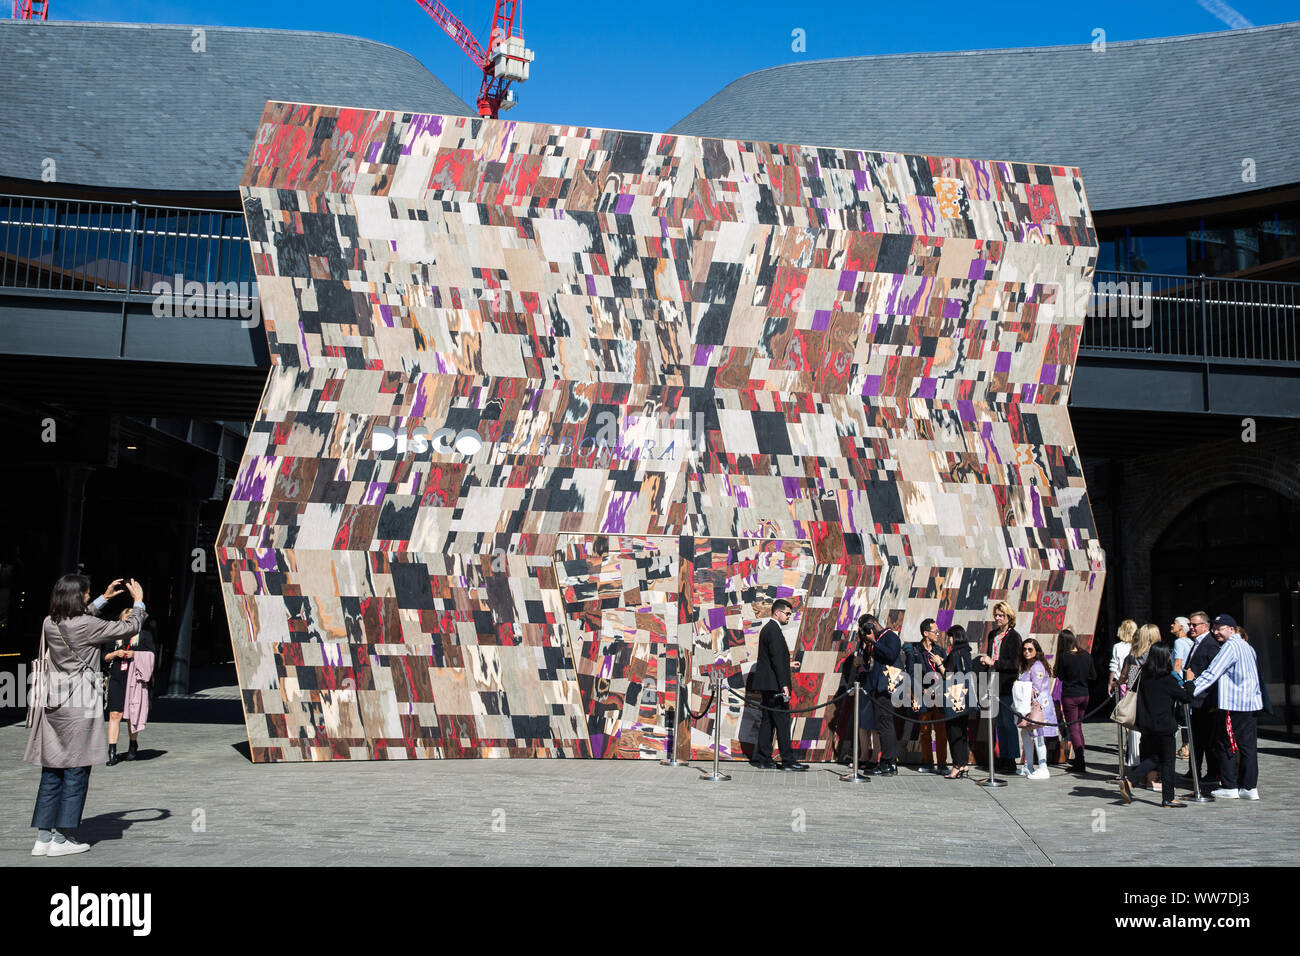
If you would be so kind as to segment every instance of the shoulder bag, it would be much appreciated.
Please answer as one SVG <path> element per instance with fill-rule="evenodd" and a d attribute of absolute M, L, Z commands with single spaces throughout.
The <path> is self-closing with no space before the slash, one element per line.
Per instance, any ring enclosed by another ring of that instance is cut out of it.
<path fill-rule="evenodd" d="M 1140 667 L 1134 674 L 1125 692 L 1116 704 L 1110 717 L 1111 720 L 1130 730 L 1136 729 L 1137 701 L 1138 688 L 1141 677 Z"/>
<path fill-rule="evenodd" d="M 49 692 L 49 670 L 48 651 L 42 626 L 37 657 L 32 661 L 30 685 L 27 702 L 26 727 L 30 729 L 39 720 L 45 709 Z"/>

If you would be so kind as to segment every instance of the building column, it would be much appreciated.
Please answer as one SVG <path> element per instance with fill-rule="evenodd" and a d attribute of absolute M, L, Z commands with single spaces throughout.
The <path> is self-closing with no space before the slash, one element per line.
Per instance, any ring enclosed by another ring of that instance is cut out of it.
<path fill-rule="evenodd" d="M 87 481 L 94 468 L 85 464 L 60 464 L 55 466 L 57 482 L 63 493 L 60 539 L 59 574 L 78 573 L 86 487 Z"/>
<path fill-rule="evenodd" d="M 197 574 L 192 568 L 192 553 L 196 545 L 199 508 L 199 502 L 191 496 L 183 504 L 183 542 L 180 581 L 182 586 L 175 647 L 169 676 L 167 693 L 170 697 L 187 695 L 189 690 L 195 591 Z"/>

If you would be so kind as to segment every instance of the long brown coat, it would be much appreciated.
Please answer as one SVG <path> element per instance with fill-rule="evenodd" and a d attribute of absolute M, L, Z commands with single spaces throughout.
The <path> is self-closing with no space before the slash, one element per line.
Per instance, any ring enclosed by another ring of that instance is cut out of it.
<path fill-rule="evenodd" d="M 107 762 L 107 744 L 100 679 L 101 646 L 140 631 L 144 620 L 144 611 L 135 607 L 126 621 L 105 620 L 90 612 L 55 624 L 47 615 L 41 628 L 49 654 L 51 683 L 57 690 L 51 694 L 49 703 L 31 729 L 23 760 L 41 766 L 59 768 L 90 766 Z"/>

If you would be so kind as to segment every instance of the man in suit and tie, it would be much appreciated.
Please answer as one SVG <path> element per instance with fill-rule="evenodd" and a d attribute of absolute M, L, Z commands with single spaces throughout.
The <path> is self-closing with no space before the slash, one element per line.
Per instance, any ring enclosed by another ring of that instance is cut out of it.
<path fill-rule="evenodd" d="M 791 742 L 791 720 L 789 710 L 791 675 L 789 651 L 781 628 L 790 621 L 793 611 L 792 604 L 782 599 L 778 599 L 772 605 L 771 616 L 760 632 L 752 687 L 762 694 L 762 709 L 753 764 L 759 768 L 798 771 L 809 770 L 808 764 L 797 761 Z M 772 760 L 772 737 L 775 730 L 783 762 L 778 764 Z"/>

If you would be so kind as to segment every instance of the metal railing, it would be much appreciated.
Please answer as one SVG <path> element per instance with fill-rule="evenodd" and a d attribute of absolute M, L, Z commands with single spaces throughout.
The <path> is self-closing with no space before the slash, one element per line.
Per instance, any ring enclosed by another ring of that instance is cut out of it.
<path fill-rule="evenodd" d="M 1158 356 L 1300 364 L 1300 283 L 1197 276 L 1101 271 L 1095 275 L 1091 304 L 1083 326 L 1081 352 L 1144 354 Z"/>
<path fill-rule="evenodd" d="M 175 279 L 204 284 L 234 283 L 256 296 L 256 281 L 242 213 L 230 211 L 0 195 L 0 287 L 122 295 L 153 294 L 160 281 L 177 297 L 185 294 Z M 1293 363 L 1300 363 L 1300 283 L 1098 270 L 1082 332 L 1081 352 Z"/>
<path fill-rule="evenodd" d="M 182 281 L 209 284 L 241 283 L 255 295 L 255 277 L 242 213 L 232 211 L 0 195 L 0 287 L 119 295 L 154 294 L 156 285 L 165 281 L 172 290 L 179 275 Z"/>

